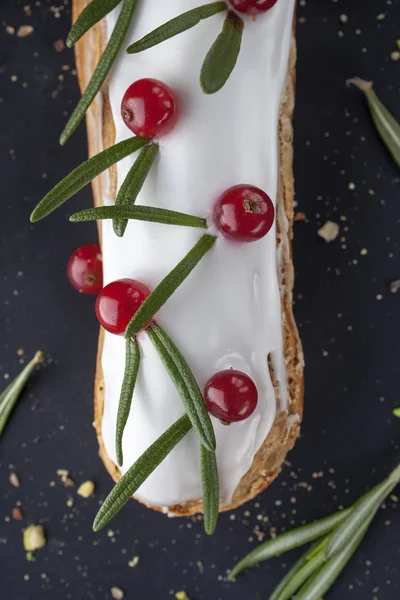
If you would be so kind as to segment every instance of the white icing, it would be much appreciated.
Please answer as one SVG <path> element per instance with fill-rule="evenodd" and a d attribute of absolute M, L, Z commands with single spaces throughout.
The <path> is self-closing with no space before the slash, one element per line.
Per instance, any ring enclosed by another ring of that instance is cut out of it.
<path fill-rule="evenodd" d="M 273 198 L 277 197 L 278 175 L 278 124 L 280 101 L 286 74 L 292 27 L 294 0 L 279 0 L 273 9 L 255 20 L 246 19 L 241 54 L 231 78 L 219 93 L 208 97 L 200 91 L 199 74 L 204 57 L 221 29 L 224 14 L 214 16 L 195 28 L 138 55 L 120 57 L 110 78 L 110 100 L 116 127 L 116 142 L 128 138 L 131 134 L 120 118 L 120 103 L 126 88 L 138 78 L 157 77 L 172 87 L 179 97 L 180 119 L 174 131 L 160 141 L 161 152 L 138 198 L 138 204 L 162 207 L 208 217 L 220 192 L 235 184 L 250 183 L 263 189 Z M 277 268 L 276 237 L 274 231 L 257 243 L 235 244 L 221 238 L 160 312 L 157 319 L 173 338 L 187 359 L 201 387 L 216 371 L 232 367 L 248 373 L 255 380 L 259 393 L 259 404 L 253 415 L 245 421 L 226 427 L 214 419 L 222 504 L 228 503 L 241 479 L 251 466 L 255 454 L 271 429 L 275 416 L 276 400 L 267 365 L 267 357 L 273 351 L 275 376 L 281 383 L 282 408 L 287 408 L 287 392 Z M 153 287 L 168 273 L 202 235 L 200 230 L 130 221 L 123 240 L 115 237 L 110 221 L 103 221 L 103 254 L 105 283 L 124 277 L 136 278 Z M 123 441 L 124 460 L 123 473 L 184 411 L 178 395 L 146 335 L 139 334 L 142 356 L 140 372 Z M 167 506 L 201 497 L 198 440 L 192 430 L 138 490 L 137 498 L 154 505 Z M 124 367 L 125 344 L 123 338 L 106 333 L 102 361 L 105 385 L 105 399 L 102 432 L 107 453 L 116 463 L 115 444 L 116 415 Z M 141 37 L 170 18 L 199 5 L 200 0 L 148 0 L 140 4 L 125 46 Z M 118 164 L 118 186 L 122 182 L 134 159 L 130 157 Z M 108 17 L 108 31 L 112 30 L 119 12 L 116 8 Z"/>

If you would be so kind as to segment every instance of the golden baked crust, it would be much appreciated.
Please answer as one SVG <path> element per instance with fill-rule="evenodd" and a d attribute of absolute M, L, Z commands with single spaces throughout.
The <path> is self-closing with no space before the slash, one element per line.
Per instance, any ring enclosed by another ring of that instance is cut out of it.
<path fill-rule="evenodd" d="M 293 35 L 285 93 L 282 100 L 279 127 L 280 149 L 280 192 L 277 205 L 277 242 L 282 252 L 282 264 L 280 278 L 282 317 L 288 384 L 290 394 L 289 415 L 295 415 L 288 432 L 288 415 L 279 410 L 278 388 L 270 361 L 268 361 L 277 399 L 277 415 L 271 431 L 256 454 L 251 467 L 241 480 L 234 493 L 231 504 L 221 507 L 220 511 L 233 509 L 253 498 L 270 484 L 278 475 L 288 452 L 294 445 L 299 433 L 303 410 L 304 381 L 302 348 L 292 310 L 292 294 L 294 279 L 291 244 L 292 236 L 294 196 L 293 173 L 293 137 L 292 122 L 294 103 L 296 49 L 294 33 Z M 86 120 L 90 156 L 114 144 L 115 130 L 108 95 L 108 85 L 104 84 L 101 94 L 101 101 L 96 100 L 88 111 Z M 85 89 L 101 54 L 105 39 L 105 23 L 95 26 L 76 46 L 76 63 L 81 90 Z M 118 481 L 121 476 L 119 469 L 107 454 L 103 441 L 101 429 L 104 404 L 104 384 L 101 363 L 103 334 L 101 330 L 99 340 L 94 395 L 94 424 L 98 439 L 100 456 L 114 481 Z M 100 205 L 104 194 L 116 195 L 116 172 L 111 168 L 109 176 L 103 175 L 93 182 L 94 201 L 96 206 Z M 184 504 L 169 506 L 167 514 L 179 516 L 192 515 L 202 511 L 202 499 L 194 499 Z M 74 19 L 87 4 L 89 0 L 73 0 Z M 162 508 L 149 505 L 152 509 L 164 512 Z"/>

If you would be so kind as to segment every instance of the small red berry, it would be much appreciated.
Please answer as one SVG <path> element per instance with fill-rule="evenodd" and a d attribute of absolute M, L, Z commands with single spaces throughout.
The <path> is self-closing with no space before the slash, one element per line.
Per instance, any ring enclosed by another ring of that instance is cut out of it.
<path fill-rule="evenodd" d="M 76 288 L 79 292 L 87 294 L 98 294 L 102 288 L 103 283 L 102 266 L 102 258 L 100 246 L 97 244 L 87 244 L 80 247 L 73 252 L 68 261 L 67 268 L 67 272 L 68 278 L 72 286 Z"/>
<path fill-rule="evenodd" d="M 150 294 L 150 290 L 141 282 L 131 279 L 121 279 L 113 282 L 104 287 L 98 295 L 95 308 L 97 317 L 101 325 L 108 331 L 114 334 L 123 335 L 130 321 L 144 301 Z"/>
<path fill-rule="evenodd" d="M 253 14 L 253 15 L 265 12 L 272 8 L 276 4 L 277 0 L 229 0 L 230 3 L 237 11 L 242 13 Z"/>
<path fill-rule="evenodd" d="M 137 81 L 128 88 L 123 98 L 121 106 L 121 114 L 124 121 L 128 127 L 135 135 L 147 138 L 159 137 L 170 132 L 176 123 L 177 115 L 177 105 L 176 100 L 172 91 L 167 85 L 160 81 L 155 79 L 146 78 Z"/>
<path fill-rule="evenodd" d="M 219 229 L 223 234 L 232 239 L 238 241 L 249 242 L 258 240 L 266 235 L 270 230 L 274 221 L 275 212 L 273 204 L 269 196 L 259 188 L 249 185 L 243 185 L 232 186 L 220 196 L 215 207 L 214 216 L 216 224 Z"/>
<path fill-rule="evenodd" d="M 204 396 L 207 409 L 211 414 L 225 423 L 237 422 L 247 419 L 254 411 L 258 402 L 258 394 L 256 386 L 249 376 L 242 372 L 237 370 L 225 370 L 215 374 L 207 383 L 205 389 Z"/>

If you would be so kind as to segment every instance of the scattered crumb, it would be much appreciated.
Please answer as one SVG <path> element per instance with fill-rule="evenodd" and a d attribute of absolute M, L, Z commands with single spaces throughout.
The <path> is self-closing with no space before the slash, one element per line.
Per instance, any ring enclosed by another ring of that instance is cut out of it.
<path fill-rule="evenodd" d="M 185 591 L 179 591 L 175 593 L 175 596 L 176 600 L 190 600 L 190 599 Z"/>
<path fill-rule="evenodd" d="M 73 487 L 75 484 L 73 480 L 69 477 L 69 471 L 65 469 L 58 469 L 57 471 L 57 475 L 59 476 L 61 481 L 65 487 Z"/>
<path fill-rule="evenodd" d="M 123 590 L 117 587 L 112 587 L 110 591 L 111 591 L 111 595 L 114 600 L 121 600 L 123 599 L 125 595 Z"/>
<path fill-rule="evenodd" d="M 391 282 L 390 283 L 390 290 L 393 294 L 400 290 L 400 279 L 398 279 Z"/>
<path fill-rule="evenodd" d="M 17 488 L 20 487 L 20 481 L 16 473 L 12 472 L 9 477 L 10 484 Z"/>
<path fill-rule="evenodd" d="M 61 39 L 57 40 L 53 43 L 55 50 L 59 53 L 63 51 L 65 48 L 65 44 L 63 40 Z"/>
<path fill-rule="evenodd" d="M 368 250 L 366 248 L 362 248 L 360 251 L 360 255 L 362 256 L 366 256 L 368 254 Z"/>
<path fill-rule="evenodd" d="M 88 498 L 93 494 L 95 489 L 95 485 L 93 481 L 87 481 L 83 483 L 82 483 L 78 489 L 77 492 L 81 497 Z"/>
<path fill-rule="evenodd" d="M 132 568 L 136 567 L 139 562 L 140 558 L 139 556 L 135 556 L 128 562 L 128 566 Z"/>
<path fill-rule="evenodd" d="M 308 220 L 305 213 L 303 212 L 298 212 L 295 214 L 294 221 L 297 222 L 308 222 Z"/>
<path fill-rule="evenodd" d="M 341 14 L 340 17 L 340 21 L 343 23 L 347 23 L 348 21 L 348 16 L 345 14 Z"/>
<path fill-rule="evenodd" d="M 15 28 L 9 25 L 7 25 L 5 29 L 6 29 L 6 32 L 10 35 L 14 35 L 15 33 Z"/>
<path fill-rule="evenodd" d="M 339 225 L 329 220 L 328 220 L 317 232 L 320 237 L 324 239 L 327 243 L 335 240 L 339 234 Z"/>
<path fill-rule="evenodd" d="M 390 55 L 391 60 L 396 61 L 400 60 L 400 52 L 398 51 L 392 51 Z"/>
<path fill-rule="evenodd" d="M 12 518 L 15 520 L 23 520 L 23 514 L 20 508 L 18 507 L 14 507 L 12 510 Z"/>
<path fill-rule="evenodd" d="M 352 182 L 351 181 L 348 185 L 348 189 L 352 191 L 355 190 L 356 187 L 354 183 Z"/>
<path fill-rule="evenodd" d="M 19 27 L 17 31 L 17 37 L 22 38 L 24 38 L 32 34 L 34 30 L 34 29 L 32 26 L 28 25 L 24 25 L 20 27 Z"/>
<path fill-rule="evenodd" d="M 23 535 L 23 545 L 26 552 L 32 552 L 43 548 L 46 544 L 46 538 L 44 529 L 42 525 L 31 525 L 25 529 Z"/>

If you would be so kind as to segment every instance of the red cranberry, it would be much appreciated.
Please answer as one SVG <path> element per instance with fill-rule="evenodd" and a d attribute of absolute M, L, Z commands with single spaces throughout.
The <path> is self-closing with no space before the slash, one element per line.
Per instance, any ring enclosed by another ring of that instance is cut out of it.
<path fill-rule="evenodd" d="M 113 282 L 104 287 L 97 297 L 96 306 L 96 315 L 101 325 L 108 331 L 114 334 L 123 335 L 128 324 L 144 301 L 150 294 L 150 290 L 141 282 L 131 279 L 121 279 Z"/>
<path fill-rule="evenodd" d="M 265 236 L 270 230 L 274 221 L 275 212 L 273 204 L 269 196 L 259 188 L 249 185 L 237 185 L 230 188 L 221 195 L 216 204 L 214 214 L 215 221 L 217 226 L 222 233 L 233 240 L 247 242 L 255 241 Z"/>
<path fill-rule="evenodd" d="M 102 258 L 100 246 L 97 244 L 86 244 L 76 249 L 69 258 L 67 266 L 67 274 L 70 282 L 80 293 L 91 294 L 98 294 L 102 288 L 103 283 L 102 266 Z"/>
<path fill-rule="evenodd" d="M 205 387 L 204 396 L 207 409 L 211 414 L 225 423 L 237 422 L 247 419 L 254 411 L 257 405 L 258 399 L 258 393 L 255 385 L 251 378 L 241 371 L 235 370 L 225 370 L 215 374 L 208 382 Z"/>
<path fill-rule="evenodd" d="M 242 13 L 253 14 L 253 15 L 265 12 L 272 8 L 276 4 L 277 0 L 229 0 L 230 3 L 237 11 Z"/>
<path fill-rule="evenodd" d="M 162 82 L 155 79 L 146 78 L 137 81 L 130 86 L 125 93 L 121 106 L 121 112 L 123 120 L 128 127 L 135 135 L 147 138 L 159 137 L 166 134 L 174 127 L 177 117 L 177 104 L 173 93 L 169 87 Z"/>

